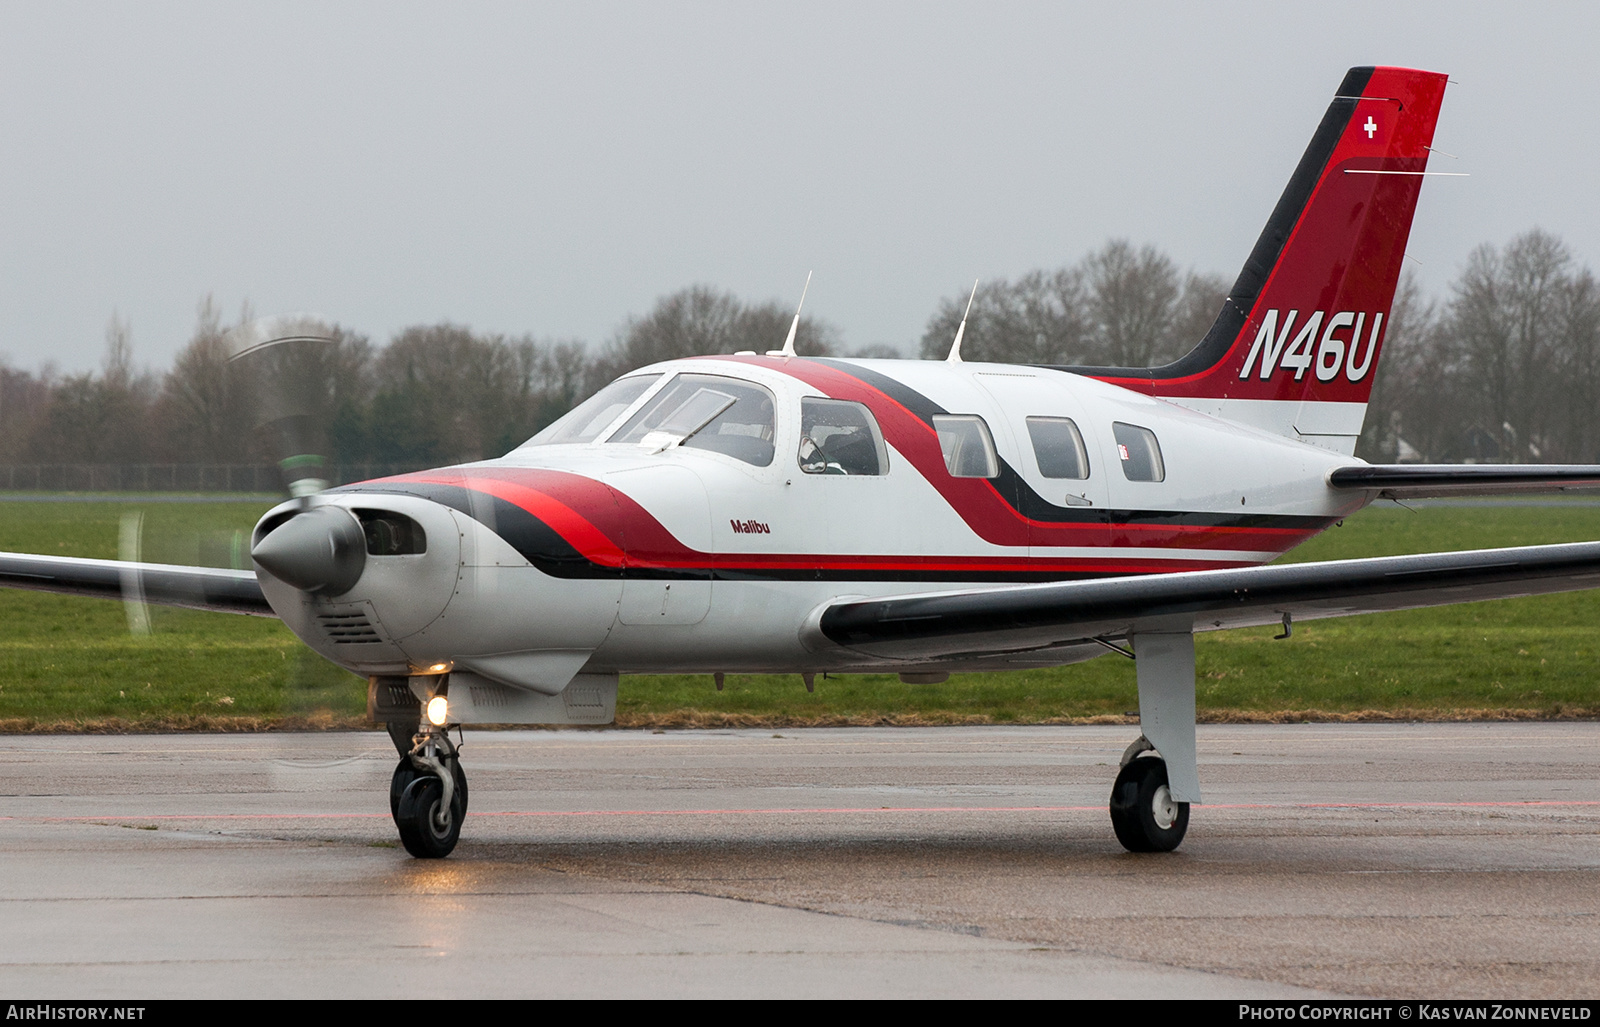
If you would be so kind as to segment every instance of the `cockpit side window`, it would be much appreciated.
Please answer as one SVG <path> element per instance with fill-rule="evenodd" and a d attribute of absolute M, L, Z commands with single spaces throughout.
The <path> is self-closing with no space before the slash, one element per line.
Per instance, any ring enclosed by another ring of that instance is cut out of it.
<path fill-rule="evenodd" d="M 715 375 L 684 374 L 677 376 L 607 441 L 616 443 L 676 445 L 722 453 L 755 466 L 770 466 L 774 456 L 775 404 L 772 394 L 761 385 Z"/>
<path fill-rule="evenodd" d="M 858 475 L 884 475 L 888 470 L 887 450 L 875 419 L 867 406 L 856 402 L 804 397 L 801 407 L 801 437 L 797 456 L 801 470 L 808 474 Z"/>
<path fill-rule="evenodd" d="M 533 446 L 592 442 L 663 376 L 658 373 L 625 377 L 612 382 L 580 405 L 533 436 L 524 446 Z"/>
<path fill-rule="evenodd" d="M 986 422 L 978 415 L 933 415 L 933 421 L 948 472 L 952 477 L 975 478 L 996 478 L 999 473 L 998 456 Z"/>

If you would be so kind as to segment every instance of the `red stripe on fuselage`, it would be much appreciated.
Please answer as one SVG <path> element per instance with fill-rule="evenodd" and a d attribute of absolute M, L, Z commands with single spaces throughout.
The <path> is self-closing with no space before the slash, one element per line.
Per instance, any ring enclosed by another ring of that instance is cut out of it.
<path fill-rule="evenodd" d="M 1282 554 L 1317 533 L 1318 529 L 1123 523 L 1095 524 L 1043 522 L 1027 518 L 1002 496 L 989 479 L 949 476 L 934 428 L 889 394 L 844 371 L 802 358 L 718 357 L 779 371 L 814 387 L 833 398 L 861 402 L 874 412 L 887 440 L 946 501 L 980 539 L 995 545 L 1009 546 L 1221 549 Z"/>
<path fill-rule="evenodd" d="M 689 569 L 761 571 L 801 570 L 926 573 L 930 572 L 1018 574 L 1139 574 L 1245 566 L 1249 561 L 1193 559 L 1130 558 L 1118 549 L 1104 546 L 1106 557 L 1029 557 L 1023 554 L 997 556 L 833 555 L 794 553 L 706 553 L 683 545 L 645 509 L 630 498 L 593 479 L 563 471 L 513 468 L 475 469 L 468 471 L 431 471 L 396 476 L 362 484 L 408 483 L 435 484 L 467 489 L 506 500 L 543 521 L 586 558 L 602 566 L 672 570 Z"/>
<path fill-rule="evenodd" d="M 532 481 L 522 481 L 499 474 L 419 472 L 380 479 L 384 482 L 434 484 L 463 488 L 497 497 L 513 504 L 541 520 L 591 562 L 608 567 L 623 567 L 626 561 L 619 517 L 605 518 L 607 510 L 615 511 L 614 491 L 592 479 L 560 472 L 536 472 L 539 477 Z M 596 524 L 597 520 L 614 522 L 610 532 Z"/>

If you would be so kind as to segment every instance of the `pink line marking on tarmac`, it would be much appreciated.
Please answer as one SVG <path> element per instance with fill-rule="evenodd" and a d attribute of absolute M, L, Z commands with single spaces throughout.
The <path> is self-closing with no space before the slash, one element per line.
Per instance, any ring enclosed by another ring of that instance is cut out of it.
<path fill-rule="evenodd" d="M 472 817 L 564 818 L 569 817 L 660 817 L 725 815 L 836 815 L 840 814 L 1104 812 L 1104 805 L 1082 806 L 963 807 L 837 807 L 651 810 L 644 809 L 563 811 L 557 810 L 471 812 Z M 1510 801 L 1448 802 L 1246 803 L 1203 804 L 1200 808 L 1221 810 L 1234 809 L 1459 809 L 1562 807 L 1600 807 L 1600 800 L 1514 800 Z M 217 813 L 149 814 L 118 813 L 89 816 L 2 816 L 0 820 L 26 820 L 40 822 L 98 822 L 110 820 L 223 820 L 238 821 L 302 819 L 388 819 L 383 813 L 281 813 L 259 814 Z"/>

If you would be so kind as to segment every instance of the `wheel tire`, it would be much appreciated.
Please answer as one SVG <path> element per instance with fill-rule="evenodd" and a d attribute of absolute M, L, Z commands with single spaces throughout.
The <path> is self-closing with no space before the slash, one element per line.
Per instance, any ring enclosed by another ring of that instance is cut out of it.
<path fill-rule="evenodd" d="M 1123 768 L 1116 779 L 1110 801 L 1110 814 L 1114 830 L 1120 843 L 1130 852 L 1165 852 L 1175 850 L 1184 838 L 1189 818 L 1189 803 L 1172 801 L 1170 794 L 1167 770 L 1164 760 L 1152 757 L 1137 758 Z"/>
<path fill-rule="evenodd" d="M 439 823 L 434 816 L 440 807 L 443 791 L 439 778 L 431 774 L 419 776 L 406 787 L 399 801 L 395 817 L 402 844 L 411 855 L 418 858 L 443 858 L 452 851 L 458 840 L 464 813 L 459 791 L 454 797 L 444 824 Z"/>
<path fill-rule="evenodd" d="M 462 817 L 468 809 L 468 792 L 467 779 L 458 756 L 453 756 L 447 762 L 453 774 L 455 785 L 455 801 L 459 803 Z"/>
<path fill-rule="evenodd" d="M 390 800 L 391 814 L 398 826 L 399 820 L 399 808 L 400 800 L 407 787 L 421 775 L 409 758 L 403 756 L 398 763 L 391 780 Z"/>

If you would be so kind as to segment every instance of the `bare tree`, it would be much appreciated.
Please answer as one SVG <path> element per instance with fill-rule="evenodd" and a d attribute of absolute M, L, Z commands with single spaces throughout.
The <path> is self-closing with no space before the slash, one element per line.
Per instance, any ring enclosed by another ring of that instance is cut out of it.
<path fill-rule="evenodd" d="M 1557 343 L 1556 373 L 1563 387 L 1561 446 L 1562 459 L 1580 462 L 1600 462 L 1600 285 L 1587 267 L 1567 277 L 1561 293 L 1557 320 L 1560 327 Z"/>
<path fill-rule="evenodd" d="M 1136 252 L 1127 240 L 1113 240 L 1084 260 L 1083 268 L 1087 286 L 1089 314 L 1093 324 L 1092 362 L 1111 366 L 1146 367 L 1165 356 L 1182 287 L 1174 261 L 1147 245 Z"/>
<path fill-rule="evenodd" d="M 149 417 L 154 400 L 154 382 L 147 376 L 136 376 L 133 370 L 131 335 L 127 323 L 114 313 L 106 331 L 106 349 L 100 377 L 87 372 L 49 383 L 42 406 L 36 410 L 28 425 L 26 446 L 19 456 L 40 462 L 105 463 L 131 463 L 148 459 L 153 440 Z"/>
<path fill-rule="evenodd" d="M 159 421 L 172 459 L 205 462 L 246 462 L 256 458 L 253 435 L 255 402 L 250 389 L 240 376 L 230 373 L 231 351 L 220 312 L 209 295 L 198 304 L 195 334 L 177 357 L 164 382 Z"/>
<path fill-rule="evenodd" d="M 1455 394 L 1460 389 L 1460 378 L 1451 362 L 1440 331 L 1438 304 L 1424 296 L 1415 275 L 1408 270 L 1401 276 L 1385 325 L 1381 356 L 1375 376 L 1357 455 L 1378 462 L 1417 459 L 1444 452 L 1459 438 L 1464 427 L 1462 406 Z"/>
<path fill-rule="evenodd" d="M 1032 271 L 1013 283 L 1002 280 L 981 284 L 973 297 L 961 351 L 964 359 L 1014 363 L 1076 363 L 1086 356 L 1092 328 L 1087 309 L 1083 275 L 1079 268 L 1065 268 L 1052 272 Z M 942 299 L 922 338 L 922 356 L 931 360 L 946 357 L 967 306 L 968 295 L 962 294 Z"/>
<path fill-rule="evenodd" d="M 106 348 L 102 363 L 104 380 L 109 384 L 126 387 L 133 379 L 131 326 L 114 310 L 105 332 Z"/>
<path fill-rule="evenodd" d="M 1000 362 L 1073 365 L 1147 366 L 1177 357 L 1199 342 L 1220 308 L 1227 286 L 1217 275 L 1180 274 L 1173 261 L 1149 245 L 1137 250 L 1125 240 L 1113 240 L 1075 265 L 1052 271 L 1033 271 L 1012 282 L 1000 281 L 983 284 L 975 295 L 961 349 L 965 358 Z M 946 356 L 968 299 L 961 295 L 942 299 L 923 336 L 922 354 L 926 359 Z"/>
<path fill-rule="evenodd" d="M 763 304 L 746 304 L 732 294 L 699 284 L 659 299 L 650 313 L 642 317 L 630 317 L 596 362 L 590 382 L 591 391 L 620 374 L 632 369 L 667 359 L 751 350 L 759 352 L 781 348 L 793 319 L 793 311 L 774 301 Z M 838 330 L 823 320 L 802 316 L 796 336 L 796 351 L 805 355 L 828 355 L 838 346 Z"/>
<path fill-rule="evenodd" d="M 1487 243 L 1473 252 L 1455 285 L 1446 328 L 1453 355 L 1458 357 L 1479 431 L 1500 441 L 1498 457 L 1505 460 L 1541 459 L 1553 442 L 1551 431 L 1559 405 L 1548 402 L 1557 393 L 1555 347 L 1560 334 L 1561 299 L 1572 257 L 1563 242 L 1537 228 L 1511 241 L 1502 252 Z"/>
<path fill-rule="evenodd" d="M 52 383 L 42 374 L 38 376 L 0 364 L 0 461 L 10 464 L 32 461 L 36 426 L 50 404 Z"/>

